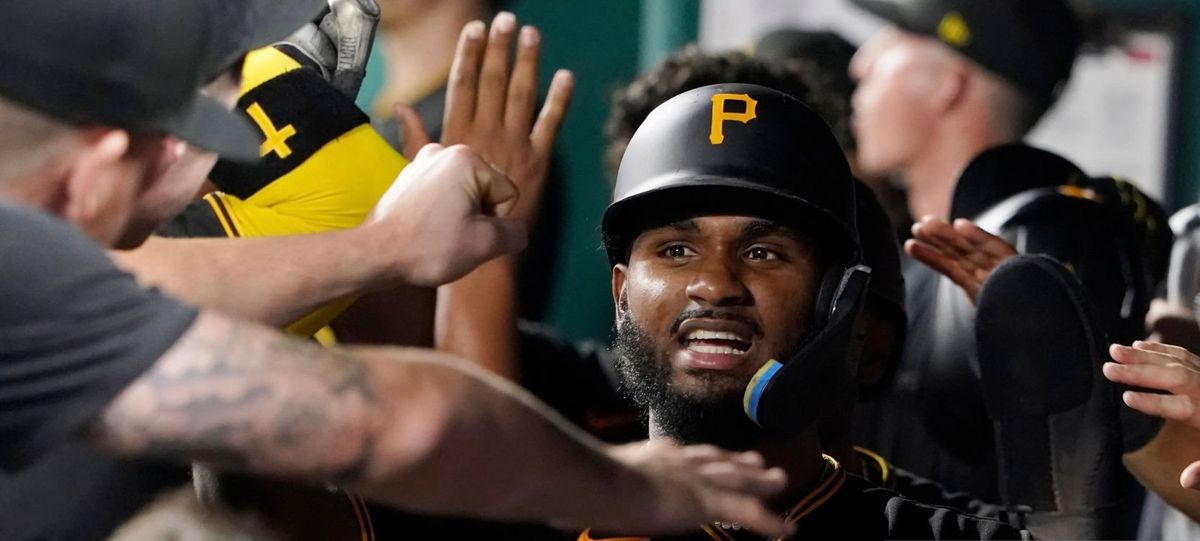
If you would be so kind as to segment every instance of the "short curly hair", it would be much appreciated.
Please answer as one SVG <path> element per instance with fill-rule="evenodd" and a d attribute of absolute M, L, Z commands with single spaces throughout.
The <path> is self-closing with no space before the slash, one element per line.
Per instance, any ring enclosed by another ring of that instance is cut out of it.
<path fill-rule="evenodd" d="M 852 150 L 854 146 L 850 123 L 849 98 L 836 91 L 832 81 L 816 64 L 803 60 L 778 61 L 769 63 L 741 52 L 707 53 L 694 44 L 682 48 L 623 88 L 614 93 L 605 131 L 607 142 L 604 161 L 611 178 L 615 178 L 620 162 L 630 138 L 652 110 L 670 98 L 692 89 L 719 83 L 744 83 L 761 85 L 789 94 L 808 105 L 828 123 L 843 149 Z"/>

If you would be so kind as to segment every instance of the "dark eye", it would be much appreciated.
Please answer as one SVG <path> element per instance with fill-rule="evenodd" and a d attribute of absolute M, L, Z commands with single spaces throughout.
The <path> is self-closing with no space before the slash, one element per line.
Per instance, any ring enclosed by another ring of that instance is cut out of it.
<path fill-rule="evenodd" d="M 780 259 L 777 253 L 767 248 L 761 247 L 752 247 L 747 251 L 746 255 L 750 260 L 768 261 Z"/>
<path fill-rule="evenodd" d="M 662 254 L 666 257 L 673 258 L 684 258 L 695 254 L 694 250 L 684 245 L 677 244 L 673 245 L 669 245 L 662 250 Z"/>

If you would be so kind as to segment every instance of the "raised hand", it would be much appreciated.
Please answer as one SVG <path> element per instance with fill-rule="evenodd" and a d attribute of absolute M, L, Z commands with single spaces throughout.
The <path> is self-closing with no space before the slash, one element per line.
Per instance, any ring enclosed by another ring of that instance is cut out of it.
<path fill-rule="evenodd" d="M 1161 394 L 1132 391 L 1125 391 L 1122 398 L 1126 405 L 1147 414 L 1182 423 L 1200 430 L 1200 358 L 1182 347 L 1152 342 L 1135 341 L 1131 347 L 1114 344 L 1110 347 L 1110 354 L 1115 362 L 1106 363 L 1103 367 L 1104 376 L 1114 382 L 1131 386 L 1166 391 L 1171 394 Z M 1185 468 L 1180 477 L 1180 484 L 1187 488 L 1200 489 L 1200 460 Z"/>
<path fill-rule="evenodd" d="M 1187 423 L 1194 428 L 1200 429 L 1200 357 L 1181 347 L 1154 342 L 1135 341 L 1132 347 L 1115 344 L 1110 347 L 1110 354 L 1115 362 L 1106 363 L 1103 368 L 1104 375 L 1111 381 L 1137 387 L 1166 391 L 1172 394 L 1161 394 L 1131 391 L 1125 391 L 1123 401 L 1129 406 L 1147 414 Z"/>
<path fill-rule="evenodd" d="M 1017 254 L 1016 250 L 1004 240 L 988 233 L 967 219 L 958 219 L 952 224 L 931 216 L 926 216 L 912 226 L 913 239 L 909 239 L 904 246 L 905 252 L 948 278 L 963 289 L 974 305 L 981 286 L 1000 263 Z"/>
<path fill-rule="evenodd" d="M 364 226 L 377 233 L 377 249 L 394 251 L 397 255 L 396 273 L 405 283 L 421 286 L 435 286 L 458 279 L 489 259 L 518 252 L 526 245 L 526 230 L 523 224 L 510 218 L 518 197 L 517 189 L 504 175 L 482 160 L 474 150 L 462 145 L 448 147 L 432 144 L 426 146 L 401 173 L 379 202 Z"/>
<path fill-rule="evenodd" d="M 541 43 L 540 31 L 530 25 L 518 30 L 514 14 L 503 12 L 496 16 L 490 29 L 481 21 L 474 21 L 463 27 L 449 78 L 441 144 L 445 145 L 464 144 L 477 150 L 486 161 L 513 180 L 522 196 L 511 217 L 528 223 L 535 215 L 546 178 L 550 154 L 562 124 L 573 90 L 573 75 L 568 70 L 559 70 L 553 78 L 544 105 L 535 119 L 538 83 L 537 77 Z M 398 106 L 396 114 L 402 126 L 406 152 L 410 155 L 430 140 L 414 111 L 404 106 Z M 516 43 L 515 62 L 509 61 L 514 39 Z"/>

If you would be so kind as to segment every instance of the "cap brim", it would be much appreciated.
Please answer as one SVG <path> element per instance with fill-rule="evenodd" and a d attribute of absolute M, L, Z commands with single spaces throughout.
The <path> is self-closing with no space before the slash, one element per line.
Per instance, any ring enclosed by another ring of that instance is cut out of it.
<path fill-rule="evenodd" d="M 243 27 L 239 35 L 228 44 L 229 49 L 220 54 L 216 64 L 207 75 L 216 76 L 220 70 L 228 68 L 241 56 L 252 50 L 260 48 L 282 40 L 316 18 L 328 5 L 328 0 L 248 0 L 238 9 Z"/>
<path fill-rule="evenodd" d="M 927 30 L 920 27 L 917 11 L 917 7 L 914 3 L 903 0 L 850 0 L 853 5 L 892 24 L 910 31 L 924 32 Z"/>
<path fill-rule="evenodd" d="M 260 132 L 251 125 L 249 121 L 211 97 L 198 92 L 194 100 L 183 113 L 170 121 L 163 127 L 164 131 L 198 147 L 219 154 L 222 158 L 245 163 L 257 161 L 261 157 L 259 151 L 262 141 Z"/>
<path fill-rule="evenodd" d="M 637 234 L 648 229 L 691 217 L 725 215 L 753 216 L 809 227 L 811 231 L 832 226 L 843 236 L 830 248 L 839 249 L 858 245 L 857 233 L 853 225 L 844 223 L 827 210 L 802 197 L 755 182 L 733 177 L 681 174 L 666 177 L 659 182 L 649 182 L 647 188 L 613 203 L 606 210 L 601 221 L 601 227 L 607 239 L 621 243 L 631 242 Z M 685 184 L 676 183 L 675 179 L 684 175 L 690 180 Z M 610 258 L 615 258 L 610 246 Z"/>

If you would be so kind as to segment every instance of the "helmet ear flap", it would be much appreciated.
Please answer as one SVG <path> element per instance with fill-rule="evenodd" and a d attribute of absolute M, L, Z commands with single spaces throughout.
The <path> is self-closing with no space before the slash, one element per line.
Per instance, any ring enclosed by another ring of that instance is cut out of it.
<path fill-rule="evenodd" d="M 832 313 L 835 307 L 835 300 L 841 288 L 847 269 L 851 265 L 835 264 L 828 267 L 824 275 L 818 290 L 810 325 L 811 329 L 823 329 L 832 318 Z"/>
<path fill-rule="evenodd" d="M 799 351 L 787 359 L 768 361 L 749 382 L 743 396 L 743 409 L 750 419 L 766 430 L 782 435 L 794 435 L 816 420 L 818 414 L 853 384 L 861 345 L 859 314 L 865 301 L 870 278 L 870 268 L 861 265 L 845 266 L 837 264 L 829 274 L 837 278 L 831 288 L 822 284 L 821 294 L 829 295 L 827 310 L 823 310 L 827 321 L 819 327 L 813 326 L 816 332 Z"/>

